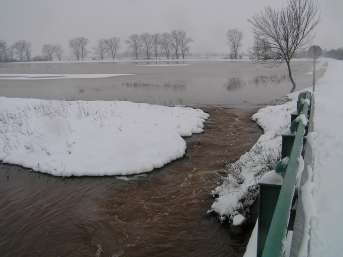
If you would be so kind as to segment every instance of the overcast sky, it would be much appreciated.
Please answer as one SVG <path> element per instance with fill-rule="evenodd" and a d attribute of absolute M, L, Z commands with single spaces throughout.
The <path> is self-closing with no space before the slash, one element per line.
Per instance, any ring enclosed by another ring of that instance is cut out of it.
<path fill-rule="evenodd" d="M 131 33 L 150 32 L 162 32 L 174 29 L 184 29 L 194 40 L 192 47 L 192 52 L 228 52 L 225 34 L 228 28 L 238 28 L 244 32 L 244 49 L 248 49 L 252 43 L 252 33 L 247 19 L 267 5 L 277 7 L 283 5 L 287 0 L 161 0 L 0 0 L 0 38 L 11 43 L 20 39 L 25 39 L 32 42 L 34 54 L 39 54 L 43 43 L 59 43 L 66 47 L 69 39 L 76 36 L 85 36 L 91 40 L 90 44 L 94 45 L 98 39 L 114 36 L 122 37 L 122 48 L 126 48 L 124 42 L 126 37 Z M 343 0 L 319 0 L 321 16 L 321 22 L 317 29 L 316 36 L 314 43 L 318 44 L 325 48 L 332 48 L 343 47 Z"/>

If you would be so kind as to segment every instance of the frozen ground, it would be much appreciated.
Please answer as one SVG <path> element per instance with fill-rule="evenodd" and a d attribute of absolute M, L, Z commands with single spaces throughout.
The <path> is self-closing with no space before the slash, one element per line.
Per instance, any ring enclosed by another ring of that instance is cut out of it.
<path fill-rule="evenodd" d="M 58 176 L 81 176 L 124 175 L 148 172 L 184 155 L 186 148 L 186 144 L 182 136 L 189 136 L 193 133 L 199 133 L 203 131 L 204 122 L 209 115 L 198 109 L 179 107 L 166 107 L 154 105 L 117 101 L 53 101 L 32 99 L 0 97 L 0 160 L 6 163 L 18 164 L 42 172 Z"/>
<path fill-rule="evenodd" d="M 109 78 L 113 77 L 122 76 L 135 75 L 133 74 L 91 74 L 87 73 L 89 74 L 0 74 L 0 80 L 39 80 L 50 79 L 48 80 L 55 79 L 84 79 L 103 78 Z"/>

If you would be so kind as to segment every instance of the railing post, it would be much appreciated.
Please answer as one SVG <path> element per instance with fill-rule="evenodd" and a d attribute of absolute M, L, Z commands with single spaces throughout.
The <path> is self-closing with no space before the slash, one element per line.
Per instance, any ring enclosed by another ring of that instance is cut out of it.
<path fill-rule="evenodd" d="M 298 113 L 296 112 L 295 112 L 291 114 L 291 123 L 298 117 Z"/>
<path fill-rule="evenodd" d="M 269 231 L 270 226 L 276 204 L 280 193 L 281 185 L 273 184 L 268 184 L 260 183 L 259 207 L 258 229 L 257 244 L 257 257 L 261 257 L 263 251 L 266 238 Z"/>
<path fill-rule="evenodd" d="M 286 134 L 282 135 L 282 143 L 281 158 L 283 158 L 289 156 L 290 156 L 291 151 L 294 143 L 295 137 L 295 135 L 293 134 Z"/>

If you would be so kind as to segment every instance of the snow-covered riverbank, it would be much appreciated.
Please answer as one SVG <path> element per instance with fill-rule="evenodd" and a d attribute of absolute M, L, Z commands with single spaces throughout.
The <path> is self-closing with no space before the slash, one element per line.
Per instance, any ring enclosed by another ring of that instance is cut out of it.
<path fill-rule="evenodd" d="M 235 217 L 246 216 L 246 207 L 250 207 L 257 195 L 257 191 L 256 186 L 263 175 L 273 170 L 280 156 L 281 151 L 282 133 L 288 130 L 290 125 L 290 114 L 296 110 L 296 104 L 298 93 L 294 93 L 287 96 L 285 103 L 278 105 L 268 106 L 259 110 L 252 118 L 263 129 L 264 133 L 258 140 L 251 150 L 243 155 L 235 162 L 227 165 L 226 170 L 228 174 L 223 183 L 213 191 L 213 194 L 218 196 L 210 209 L 219 214 L 222 220 L 229 218 L 230 221 L 235 221 Z"/>
<path fill-rule="evenodd" d="M 38 171 L 58 176 L 79 176 L 124 175 L 142 173 L 161 167 L 171 161 L 183 156 L 186 149 L 186 144 L 182 136 L 189 136 L 193 133 L 201 133 L 208 115 L 201 110 L 197 109 L 181 107 L 169 107 L 118 101 L 53 101 L 32 99 L 0 97 L 0 160 L 6 163 L 18 164 Z"/>
<path fill-rule="evenodd" d="M 296 218 L 295 232 L 296 236 L 293 237 L 292 245 L 289 245 L 291 256 L 301 257 L 340 256 L 343 249 L 340 238 L 340 234 L 343 227 L 342 217 L 343 215 L 343 208 L 337 197 L 343 193 L 341 182 L 343 178 L 341 170 L 343 155 L 343 138 L 341 134 L 343 130 L 343 112 L 339 105 L 343 91 L 343 78 L 342 74 L 343 66 L 343 61 L 329 60 L 327 70 L 323 78 L 319 79 L 314 96 L 314 112 L 312 128 L 313 132 L 310 132 L 307 138 L 308 145 L 305 158 L 310 162 L 305 163 L 305 167 L 299 193 L 300 195 L 300 201 L 298 211 L 300 216 Z M 256 121 L 265 129 L 264 124 L 266 123 L 264 115 L 266 109 L 279 110 L 287 105 L 292 106 L 289 110 L 294 109 L 296 102 L 294 93 L 290 102 L 280 106 L 270 106 L 260 110 L 256 115 L 263 118 Z M 249 257 L 256 256 L 257 227 L 255 226 L 244 256 Z M 233 194 L 225 196 L 227 199 L 234 198 Z M 282 124 L 278 119 L 274 120 L 276 124 Z M 238 201 L 234 208 L 240 207 L 240 202 Z M 267 125 L 267 131 L 271 128 Z M 278 130 L 276 126 L 273 130 Z M 231 203 L 236 203 L 231 199 Z"/>

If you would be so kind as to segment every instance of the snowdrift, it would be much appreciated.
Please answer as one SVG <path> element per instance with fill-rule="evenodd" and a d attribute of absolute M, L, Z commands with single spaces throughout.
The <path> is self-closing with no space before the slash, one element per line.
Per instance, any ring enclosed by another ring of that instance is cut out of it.
<path fill-rule="evenodd" d="M 6 163 L 17 164 L 38 171 L 58 176 L 91 176 L 114 175 L 125 175 L 142 173 L 161 167 L 171 161 L 183 156 L 186 149 L 186 144 L 182 137 L 202 132 L 205 120 L 209 117 L 202 110 L 182 107 L 168 107 L 120 101 L 57 101 L 0 97 L 0 160 Z"/>

